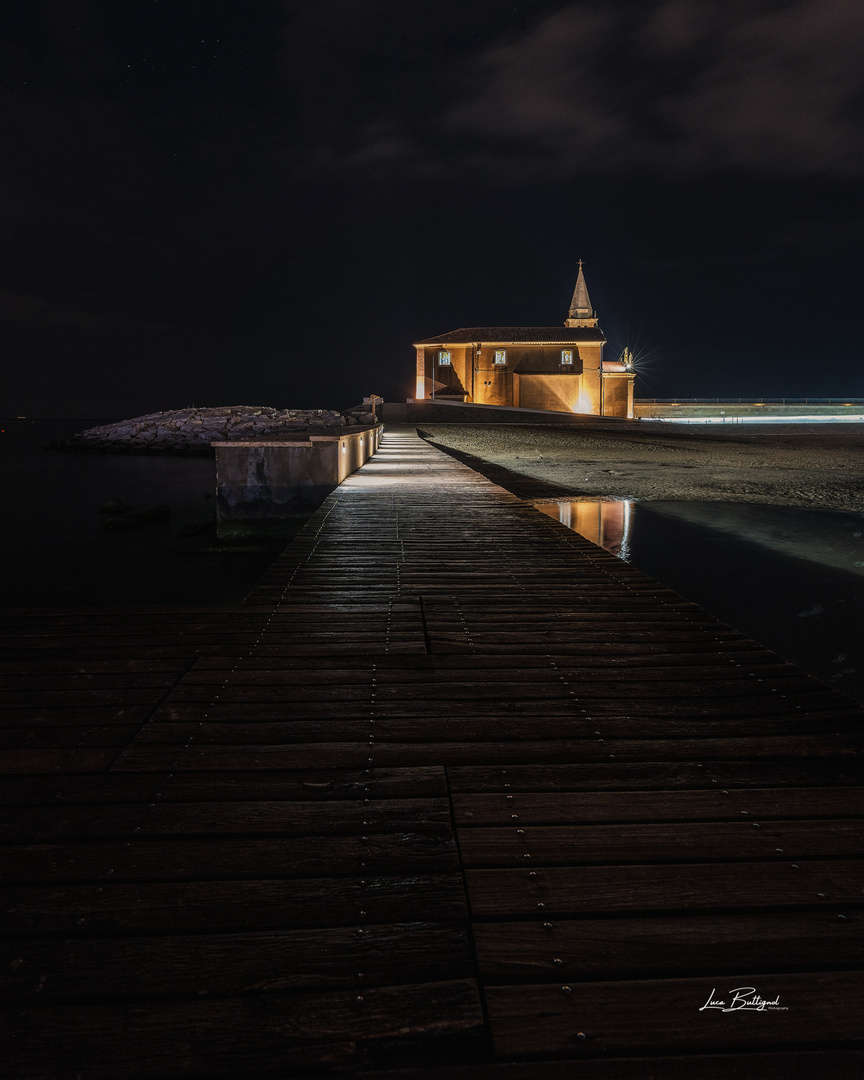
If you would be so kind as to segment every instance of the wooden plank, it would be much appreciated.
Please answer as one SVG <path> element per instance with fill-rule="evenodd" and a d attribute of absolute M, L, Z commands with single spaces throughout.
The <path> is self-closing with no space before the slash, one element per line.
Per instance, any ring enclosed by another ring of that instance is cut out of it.
<path fill-rule="evenodd" d="M 95 615 L 114 617 L 121 620 L 132 616 L 182 619 L 195 614 L 211 617 L 217 614 L 234 617 L 266 612 L 266 608 L 256 609 L 254 605 L 236 604 L 204 604 L 116 605 L 101 603 L 96 603 L 80 608 L 61 607 L 17 608 L 4 608 L 3 617 L 11 620 L 25 619 L 37 622 L 45 620 L 62 619 L 86 622 Z"/>
<path fill-rule="evenodd" d="M 571 640 L 564 646 L 558 647 L 554 640 L 519 644 L 518 635 L 513 635 L 514 641 L 497 643 L 478 650 L 476 644 L 468 641 L 463 630 L 460 634 L 452 634 L 445 643 L 440 634 L 436 638 L 437 646 L 433 653 L 438 661 L 461 658 L 472 655 L 485 659 L 502 657 L 501 664 L 518 652 L 519 658 L 553 660 L 557 663 L 578 657 L 590 658 L 613 655 L 622 657 L 648 654 L 668 656 L 670 650 L 696 656 L 713 655 L 719 646 L 732 652 L 734 646 L 741 646 L 742 650 L 753 644 L 743 637 L 719 642 L 711 638 L 677 637 L 673 640 L 663 640 L 663 636 L 640 633 L 617 637 L 613 643 L 607 636 L 586 636 L 578 641 Z M 279 641 L 263 636 L 255 645 L 255 656 L 266 659 L 300 655 L 293 650 L 296 643 Z M 208 650 L 203 644 L 197 651 L 202 655 L 230 655 L 231 649 L 221 651 L 214 646 Z M 238 646 L 233 649 L 235 655 L 248 656 L 249 650 Z M 380 653 L 369 654 L 376 662 L 387 657 Z M 322 654 L 322 661 L 332 657 L 332 652 Z"/>
<path fill-rule="evenodd" d="M 162 679 L 169 682 L 186 671 L 187 665 L 175 659 L 118 657 L 83 660 L 79 659 L 45 659 L 38 661 L 28 661 L 20 659 L 0 659 L 0 671 L 7 680 L 35 680 L 41 684 L 47 679 L 68 677 L 74 679 L 135 679 L 137 685 L 144 685 L 151 680 Z M 9 651 L 14 651 L 14 641 L 7 642 L 7 648 L 12 647 Z"/>
<path fill-rule="evenodd" d="M 555 652 L 555 664 L 601 663 L 605 660 L 622 665 L 633 663 L 639 665 L 642 658 L 648 663 L 655 657 L 667 665 L 673 657 L 682 657 L 682 663 L 705 662 L 711 658 L 739 659 L 751 666 L 760 662 L 752 657 L 755 650 L 760 649 L 749 639 L 740 635 L 718 642 L 709 637 L 667 643 L 615 641 L 614 647 L 609 641 L 598 642 L 594 640 L 570 645 L 566 651 Z M 516 643 L 509 651 L 501 650 L 491 653 L 457 653 L 446 658 L 446 663 L 465 665 L 469 659 L 476 658 L 479 667 L 513 663 L 519 666 L 549 663 L 552 654 L 548 646 L 545 653 L 524 653 Z M 252 660 L 256 664 L 270 657 L 278 657 L 281 661 L 299 663 L 288 648 L 270 647 L 265 636 L 250 657 L 248 653 L 238 659 Z M 413 665 L 429 663 L 426 657 L 397 657 L 375 656 L 375 663 L 385 670 L 391 665 Z M 231 653 L 220 654 L 215 648 L 195 661 L 202 664 L 210 655 L 223 665 Z M 777 657 L 766 650 L 760 653 L 767 662 L 776 662 Z M 317 663 L 337 665 L 336 657 L 323 657 Z M 445 662 L 433 654 L 435 666 Z M 346 666 L 346 659 L 340 659 L 337 666 Z M 501 651 L 510 659 L 501 660 Z"/>
<path fill-rule="evenodd" d="M 825 715 L 800 712 L 782 715 L 683 719 L 616 717 L 602 719 L 587 715 L 571 702 L 551 703 L 486 702 L 440 710 L 430 703 L 383 703 L 372 697 L 368 702 L 333 708 L 332 703 L 237 705 L 220 697 L 219 701 L 205 705 L 207 724 L 201 724 L 202 710 L 187 703 L 164 705 L 138 734 L 135 745 L 196 742 L 201 745 L 276 745 L 317 741 L 321 743 L 372 740 L 386 742 L 436 742 L 464 738 L 465 742 L 517 740 L 529 734 L 534 743 L 547 739 L 584 739 L 594 741 L 656 739 L 737 737 L 742 738 L 826 735 Z M 859 729 L 860 717 L 842 712 L 830 716 L 830 735 Z"/>
<path fill-rule="evenodd" d="M 609 635 L 571 634 L 566 642 L 545 640 L 540 636 L 521 638 L 517 635 L 501 636 L 488 635 L 484 637 L 472 635 L 470 641 L 465 633 L 437 634 L 432 642 L 432 650 L 440 655 L 465 654 L 466 648 L 481 650 L 485 653 L 510 655 L 518 646 L 524 655 L 560 656 L 564 657 L 579 652 L 588 654 L 589 649 L 623 651 L 623 646 L 632 645 L 653 644 L 667 650 L 671 646 L 678 648 L 702 645 L 716 647 L 718 639 L 714 637 L 705 641 L 681 632 L 663 632 L 646 630 L 622 632 L 611 642 Z M 267 656 L 271 649 L 278 650 L 282 646 L 266 642 L 256 647 L 258 654 Z"/>
<path fill-rule="evenodd" d="M 72 650 L 92 648 L 94 644 L 126 648 L 133 646 L 166 643 L 185 644 L 187 654 L 194 654 L 195 645 L 221 643 L 229 645 L 238 641 L 253 641 L 262 632 L 262 619 L 256 618 L 251 620 L 233 617 L 222 622 L 215 620 L 184 624 L 189 632 L 185 632 L 182 620 L 170 623 L 135 621 L 131 618 L 103 624 L 93 621 L 76 626 L 52 625 L 17 626 L 5 631 L 14 641 L 16 648 L 27 650 L 40 646 L 61 646 Z"/>
<path fill-rule="evenodd" d="M 0 715 L 0 732 L 18 727 L 43 729 L 66 725 L 129 724 L 141 725 L 155 712 L 152 705 L 139 705 L 77 708 L 73 707 L 35 707 L 5 710 Z"/>
<path fill-rule="evenodd" d="M 153 705 L 161 701 L 165 693 L 163 688 L 106 687 L 99 689 L 47 690 L 28 690 L 0 691 L 0 710 L 27 708 L 61 708 L 66 706 L 80 708 L 91 706 L 102 707 L 114 705 Z"/>
<path fill-rule="evenodd" d="M 413 831 L 409 821 L 397 832 L 364 836 L 295 836 L 289 831 L 278 839 L 222 838 L 215 844 L 210 838 L 157 840 L 145 842 L 70 842 L 58 845 L 31 844 L 0 848 L 5 884 L 20 884 L 107 881 L 200 881 L 263 877 L 270 879 L 353 876 L 387 874 L 396 866 L 401 873 L 436 874 L 458 871 L 459 865 L 455 842 L 448 830 L 433 834 Z"/>
<path fill-rule="evenodd" d="M 259 992 L 344 989 L 441 981 L 471 977 L 472 963 L 466 932 L 462 925 L 420 922 L 370 926 L 359 936 L 355 927 L 217 935 L 207 934 L 188 936 L 26 940 L 0 944 L 0 999 L 11 1005 L 57 1003 L 81 1004 L 82 1000 L 111 1002 L 120 997 L 233 994 Z"/>
<path fill-rule="evenodd" d="M 456 794 L 451 797 L 456 824 L 473 825 L 553 824 L 598 822 L 699 821 L 731 819 L 746 815 L 757 820 L 800 817 L 812 819 L 846 816 L 864 816 L 864 787 L 815 788 L 787 788 L 712 789 L 707 791 L 663 790 L 647 792 L 618 791 L 613 799 L 593 793 L 536 793 Z"/>
<path fill-rule="evenodd" d="M 0 751 L 27 749 L 33 747 L 40 749 L 53 749 L 83 747 L 124 746 L 131 741 L 140 730 L 140 724 L 111 724 L 104 721 L 84 726 L 67 724 L 55 726 L 39 725 L 33 728 L 0 728 Z"/>
<path fill-rule="evenodd" d="M 710 616 L 701 610 L 685 603 L 657 605 L 653 598 L 614 598 L 606 595 L 602 599 L 570 600 L 563 611 L 559 599 L 554 607 L 514 598 L 515 603 L 468 603 L 460 600 L 458 616 L 453 607 L 424 601 L 424 618 L 430 629 L 452 627 L 459 618 L 471 624 L 493 622 L 497 633 L 521 632 L 564 634 L 597 624 L 614 632 L 619 628 L 645 624 L 690 630 L 696 627 L 713 627 Z M 284 628 L 278 626 L 274 627 L 278 633 Z"/>
<path fill-rule="evenodd" d="M 253 629 L 245 633 L 237 631 L 218 633 L 202 628 L 197 632 L 187 634 L 178 629 L 169 633 L 155 629 L 152 634 L 141 632 L 122 635 L 111 633 L 75 636 L 70 634 L 49 634 L 17 637 L 17 644 L 27 659 L 36 659 L 40 650 L 48 651 L 58 658 L 68 656 L 71 651 L 82 658 L 126 655 L 163 657 L 182 656 L 192 660 L 199 651 L 223 654 L 232 647 L 246 653 L 258 640 L 261 631 Z"/>
<path fill-rule="evenodd" d="M 0 774 L 73 773 L 99 772 L 107 770 L 118 755 L 117 747 L 94 747 L 93 748 L 33 749 L 5 750 L 0 757 Z"/>
<path fill-rule="evenodd" d="M 536 917 L 678 911 L 715 911 L 810 906 L 814 908 L 861 903 L 862 868 L 859 862 L 809 860 L 799 862 L 736 863 L 732 872 L 729 863 L 705 863 L 569 867 L 539 867 L 535 869 L 476 869 L 466 871 L 465 878 L 474 917 L 529 915 Z"/>
<path fill-rule="evenodd" d="M 537 1054 L 538 1020 L 542 1016 L 542 1050 L 548 1054 L 605 1054 L 664 1051 L 672 1044 L 680 1051 L 723 1048 L 747 1050 L 813 1047 L 860 1041 L 860 1009 L 849 1004 L 864 999 L 864 972 L 827 972 L 771 976 L 742 974 L 725 977 L 718 986 L 710 979 L 645 980 L 615 983 L 581 983 L 507 987 L 487 987 L 485 995 L 496 1052 L 507 1057 Z M 733 989 L 750 987 L 763 999 L 780 1002 L 760 1012 L 700 1010 L 713 991 L 718 999 L 732 1000 Z"/>
<path fill-rule="evenodd" d="M 610 698 L 591 698 L 575 695 L 577 702 L 586 712 L 596 717 L 613 719 L 618 716 L 632 714 L 661 718 L 669 717 L 689 718 L 696 725 L 700 717 L 750 717 L 791 715 L 794 711 L 823 716 L 826 727 L 849 717 L 849 713 L 857 711 L 858 706 L 842 695 L 816 687 L 812 693 L 776 694 L 755 698 L 693 698 L 644 700 L 638 703 Z"/>
<path fill-rule="evenodd" d="M 278 692 L 270 696 L 270 700 L 242 701 L 223 700 L 218 690 L 196 701 L 167 700 L 151 713 L 155 719 L 194 722 L 208 721 L 263 722 L 321 719 L 348 719 L 373 716 L 389 716 L 403 718 L 458 718 L 465 721 L 464 730 L 471 732 L 474 719 L 524 717 L 536 722 L 573 718 L 595 721 L 591 730 L 594 735 L 627 734 L 627 725 L 658 738 L 680 729 L 691 735 L 726 733 L 720 722 L 748 721 L 770 735 L 783 723 L 792 731 L 810 724 L 820 731 L 854 729 L 859 711 L 845 703 L 813 697 L 771 698 L 755 708 L 733 706 L 711 711 L 711 715 L 700 715 L 694 706 L 622 703 L 616 713 L 595 707 L 596 702 L 582 701 L 570 694 L 546 698 L 496 699 L 491 692 L 485 697 L 466 701 L 450 700 L 441 702 L 412 695 L 411 701 L 402 701 L 397 697 L 379 698 L 370 686 L 365 697 L 352 702 L 320 700 L 295 702 L 279 700 Z M 44 714 L 50 719 L 52 709 Z"/>
<path fill-rule="evenodd" d="M 702 1054 L 658 1055 L 621 1058 L 544 1059 L 534 1058 L 528 1062 L 509 1062 L 364 1071 L 359 1074 L 360 1080 L 536 1080 L 541 1077 L 545 1080 L 685 1080 L 821 1080 L 859 1080 L 864 1070 L 864 1050 L 816 1050 Z M 538 1053 L 542 1055 L 543 1047 L 538 1045 Z"/>
<path fill-rule="evenodd" d="M 90 608 L 75 610 L 24 609 L 14 617 L 0 617 L 0 630 L 18 634 L 32 634 L 51 633 L 58 629 L 71 633 L 89 634 L 118 631 L 121 635 L 127 633 L 130 628 L 157 632 L 180 629 L 185 624 L 195 633 L 209 625 L 217 631 L 227 627 L 243 627 L 250 628 L 263 625 L 270 612 L 265 609 L 244 606 L 234 609 L 216 607 L 193 610 L 177 605 L 153 610 L 131 607 L 127 608 L 119 607 L 112 611 Z"/>
<path fill-rule="evenodd" d="M 465 732 L 466 740 L 477 741 L 516 738 L 524 732 L 527 721 L 521 717 L 509 718 L 481 717 L 468 726 L 458 717 L 441 718 L 424 710 L 420 718 L 393 717 L 376 708 L 374 712 L 369 706 L 355 710 L 322 710 L 313 718 L 304 718 L 305 710 L 298 709 L 299 717 L 286 722 L 249 720 L 239 723 L 230 722 L 238 713 L 230 706 L 218 705 L 208 709 L 207 725 L 184 723 L 181 718 L 190 715 L 171 708 L 141 730 L 135 746 L 160 745 L 182 745 L 191 740 L 202 746 L 246 746 L 250 745 L 273 746 L 315 742 L 319 744 L 361 742 L 420 742 L 429 743 L 452 741 Z M 588 738 L 593 734 L 593 720 L 566 714 L 536 725 L 532 732 L 537 740 L 565 736 Z M 279 707 L 267 715 L 291 715 L 293 711 Z M 250 709 L 246 715 L 255 716 L 264 710 Z"/>
<path fill-rule="evenodd" d="M 743 757 L 707 762 L 679 762 L 657 761 L 629 762 L 523 765 L 519 764 L 466 766 L 452 765 L 447 768 L 448 783 L 454 792 L 567 792 L 696 789 L 713 787 L 739 789 L 774 786 L 778 788 L 807 785 L 817 787 L 860 783 L 861 769 L 856 757 L 842 753 L 838 755 L 815 758 L 791 758 L 778 755 L 770 760 L 748 759 Z"/>
<path fill-rule="evenodd" d="M 603 655 L 591 658 L 591 665 L 580 666 L 570 658 L 563 662 L 542 657 L 522 657 L 517 654 L 505 661 L 498 657 L 456 657 L 445 663 L 432 653 L 420 656 L 376 658 L 374 664 L 348 666 L 347 658 L 338 667 L 328 667 L 328 684 L 349 684 L 374 678 L 377 684 L 425 682 L 440 676 L 478 684 L 498 681 L 504 665 L 507 677 L 525 681 L 552 669 L 559 676 L 591 680 L 608 680 L 623 672 L 630 679 L 635 672 L 642 681 L 728 680 L 733 675 L 740 679 L 763 678 L 767 680 L 792 675 L 800 679 L 800 670 L 788 664 L 772 662 L 771 653 L 748 653 L 746 663 L 722 654 L 688 653 L 676 656 L 662 653 L 643 656 Z M 184 685 L 220 684 L 229 673 L 247 684 L 320 686 L 320 676 L 297 658 L 287 655 L 271 662 L 256 654 L 241 658 L 210 656 L 197 659 L 184 679 Z"/>
<path fill-rule="evenodd" d="M 787 711 L 789 695 L 795 694 L 794 705 L 805 705 L 811 708 L 849 710 L 849 698 L 802 679 L 780 691 L 770 686 L 755 694 L 753 683 L 743 679 L 730 685 L 718 680 L 716 693 L 710 683 L 636 683 L 630 682 L 586 684 L 568 682 L 554 672 L 515 683 L 502 669 L 500 684 L 462 682 L 389 684 L 365 681 L 349 686 L 331 685 L 323 687 L 257 684 L 247 684 L 242 676 L 232 676 L 215 683 L 198 684 L 183 682 L 171 692 L 171 702 L 209 702 L 216 694 L 222 702 L 272 702 L 299 703 L 368 701 L 371 690 L 380 703 L 395 702 L 407 707 L 415 699 L 425 702 L 469 702 L 475 699 L 497 702 L 518 700 L 531 701 L 551 701 L 573 698 L 593 711 L 621 715 L 633 709 L 642 715 L 675 714 L 696 718 L 707 715 L 761 714 Z M 52 701 L 58 705 L 89 704 L 89 696 L 57 693 Z M 117 700 L 125 703 L 122 694 L 129 693 L 129 702 L 134 704 L 132 692 L 118 691 Z M 110 700 L 100 702 L 95 696 L 95 703 L 111 704 Z M 34 697 L 33 706 L 43 701 Z"/>
<path fill-rule="evenodd" d="M 117 639 L 112 638 L 99 645 L 63 645 L 50 638 L 28 639 L 25 645 L 18 641 L 15 648 L 7 650 L 7 655 L 14 655 L 22 664 L 39 665 L 43 660 L 53 663 L 60 662 L 72 656 L 79 662 L 97 661 L 111 663 L 137 662 L 146 663 L 157 660 L 167 660 L 188 664 L 201 655 L 242 656 L 249 654 L 249 644 L 227 644 L 203 640 L 194 645 L 180 641 L 165 642 L 161 637 L 155 637 L 136 644 L 118 643 Z"/>
<path fill-rule="evenodd" d="M 4 691 L 52 693 L 85 689 L 93 693 L 104 690 L 143 689 L 165 690 L 171 687 L 183 673 L 182 669 L 166 672 L 160 671 L 154 672 L 121 670 L 116 672 L 79 672 L 53 673 L 46 671 L 24 672 L 20 668 L 14 673 L 0 673 L 0 686 Z M 20 667 L 37 666 L 27 664 Z"/>
<path fill-rule="evenodd" d="M 669 622 L 658 624 L 654 619 L 632 620 L 609 627 L 605 619 L 600 619 L 594 629 L 587 625 L 577 629 L 520 631 L 518 627 L 510 631 L 498 631 L 479 628 L 488 626 L 487 619 L 477 618 L 477 628 L 455 628 L 451 632 L 445 628 L 430 630 L 433 652 L 437 644 L 459 644 L 463 650 L 466 644 L 487 651 L 504 649 L 511 651 L 515 648 L 541 648 L 551 655 L 569 653 L 569 646 L 589 642 L 603 643 L 614 648 L 618 641 L 625 643 L 647 641 L 669 644 L 685 641 L 701 642 L 706 640 L 705 631 L 690 624 Z M 724 636 L 735 637 L 731 630 L 725 635 L 712 626 L 707 628 L 712 642 L 722 641 Z M 273 635 L 276 642 L 280 641 L 280 635 Z M 299 644 L 302 640 L 299 634 L 296 639 Z"/>
<path fill-rule="evenodd" d="M 864 849 L 864 819 L 805 821 L 748 821 L 609 825 L 596 823 L 572 826 L 462 827 L 458 832 L 460 849 L 466 867 L 522 866 L 529 859 L 544 866 L 617 864 L 627 862 L 647 863 L 692 860 L 802 859 L 860 855 Z"/>
<path fill-rule="evenodd" d="M 695 975 L 715 976 L 753 969 L 764 973 L 860 965 L 864 957 L 864 913 L 850 908 L 841 919 L 835 911 L 796 911 L 690 916 L 631 918 L 475 923 L 472 930 L 480 973 L 486 981 L 507 983 Z"/>
<path fill-rule="evenodd" d="M 483 1023 L 477 987 L 467 980 L 400 987 L 375 987 L 362 991 L 253 995 L 223 1000 L 142 1002 L 135 1006 L 53 1007 L 20 1011 L 16 1017 L 16 1030 L 1 1037 L 7 1077 L 43 1079 L 71 1075 L 86 1061 L 88 1078 L 147 1080 L 157 1075 L 162 1077 L 250 1075 L 249 1070 L 284 1071 L 296 1076 L 300 1067 L 334 1065 L 332 1043 L 340 1047 L 334 1063 L 345 1065 L 351 1056 L 344 1044 L 400 1038 L 444 1042 L 454 1036 L 476 1032 Z"/>
<path fill-rule="evenodd" d="M 370 876 L 366 878 L 313 878 L 294 880 L 251 880 L 209 881 L 71 885 L 61 887 L 13 886 L 0 890 L 3 919 L 0 935 L 61 933 L 67 936 L 95 934 L 180 933 L 284 929 L 287 919 L 292 928 L 352 925 L 360 927 L 377 923 L 463 919 L 466 913 L 462 878 L 454 875 Z"/>
<path fill-rule="evenodd" d="M 525 762 L 550 764 L 563 761 L 642 761 L 649 760 L 686 761 L 697 757 L 704 761 L 746 757 L 831 757 L 840 752 L 853 750 L 862 738 L 850 736 L 818 736 L 652 741 L 606 740 L 604 744 L 589 740 L 548 740 L 541 742 L 480 742 L 400 743 L 376 742 L 372 749 L 368 744 L 339 742 L 300 743 L 289 745 L 217 745 L 202 747 L 132 745 L 121 753 L 113 767 L 117 769 L 269 769 L 399 767 L 484 764 L 513 765 Z"/>
<path fill-rule="evenodd" d="M 407 829 L 435 835 L 451 830 L 449 803 L 443 798 L 421 798 L 340 800 L 337 814 L 329 801 L 234 801 L 170 803 L 161 798 L 152 803 L 101 804 L 95 807 L 68 806 L 59 811 L 55 808 L 19 810 L 0 825 L 0 836 L 5 844 L 31 839 L 64 837 L 87 838 L 125 837 L 134 833 L 136 837 L 175 835 L 262 835 L 297 836 L 313 834 L 348 835 Z"/>
<path fill-rule="evenodd" d="M 218 684 L 197 685 L 184 683 L 171 694 L 171 702 L 208 702 L 217 692 L 221 702 L 283 702 L 287 703 L 328 702 L 368 702 L 371 693 L 380 701 L 393 700 L 404 706 L 409 705 L 414 697 L 424 701 L 449 701 L 477 698 L 500 701 L 502 697 L 530 700 L 567 697 L 568 689 L 557 680 L 511 683 L 504 683 L 498 696 L 494 685 L 477 685 L 469 683 L 382 685 L 372 685 L 367 681 L 359 685 L 345 686 L 333 685 L 320 688 L 258 685 L 246 685 L 236 677 Z"/>
<path fill-rule="evenodd" d="M 335 770 L 288 770 L 268 772 L 232 772 L 228 771 L 168 774 L 121 772 L 90 775 L 8 776 L 0 787 L 0 800 L 9 806 L 53 806 L 57 821 L 63 816 L 57 804 L 151 802 L 161 799 L 170 802 L 318 800 L 427 798 L 445 796 L 447 792 L 443 767 L 401 768 L 351 771 Z"/>

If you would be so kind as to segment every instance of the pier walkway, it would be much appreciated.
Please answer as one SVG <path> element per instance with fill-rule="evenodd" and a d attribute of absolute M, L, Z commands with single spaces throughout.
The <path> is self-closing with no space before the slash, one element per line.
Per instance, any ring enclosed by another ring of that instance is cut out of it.
<path fill-rule="evenodd" d="M 579 1080 L 849 1078 L 863 1072 L 861 724 L 864 710 L 402 428 L 386 433 L 380 452 L 331 495 L 242 606 L 16 611 L 3 615 L 2 840 L 2 1075 L 9 1080 L 349 1076 Z"/>

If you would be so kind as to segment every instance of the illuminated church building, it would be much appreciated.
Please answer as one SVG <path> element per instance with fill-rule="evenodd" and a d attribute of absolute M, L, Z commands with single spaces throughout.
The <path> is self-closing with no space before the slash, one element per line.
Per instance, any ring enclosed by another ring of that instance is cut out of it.
<path fill-rule="evenodd" d="M 602 359 L 605 339 L 590 301 L 580 259 L 577 281 L 564 327 L 466 327 L 416 343 L 417 373 L 416 399 L 437 399 L 628 418 L 632 418 L 634 372 L 629 364 Z"/>

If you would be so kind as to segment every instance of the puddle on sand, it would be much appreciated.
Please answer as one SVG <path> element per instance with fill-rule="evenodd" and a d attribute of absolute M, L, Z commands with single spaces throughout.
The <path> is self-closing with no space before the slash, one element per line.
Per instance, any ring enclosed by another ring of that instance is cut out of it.
<path fill-rule="evenodd" d="M 573 500 L 533 505 L 618 556 L 837 689 L 864 702 L 864 515 L 752 504 Z"/>
<path fill-rule="evenodd" d="M 594 543 L 626 560 L 629 554 L 630 521 L 633 503 L 629 501 L 562 501 L 553 503 L 534 503 L 536 508 L 558 520 Z"/>

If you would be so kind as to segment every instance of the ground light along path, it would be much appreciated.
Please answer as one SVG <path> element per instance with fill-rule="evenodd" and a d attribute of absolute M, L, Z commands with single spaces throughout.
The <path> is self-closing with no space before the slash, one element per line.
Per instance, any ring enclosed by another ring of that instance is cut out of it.
<path fill-rule="evenodd" d="M 326 1071 L 368 1076 L 645 1078 L 858 1076 L 862 1066 L 862 902 L 860 753 L 862 709 L 401 428 L 388 432 L 376 456 L 332 494 L 242 607 L 10 612 L 3 618 L 11 646 L 4 661 L 3 916 L 4 1075 L 12 1077 L 300 1077 Z M 771 1004 L 759 1009 L 702 1008 L 740 988 Z"/>

